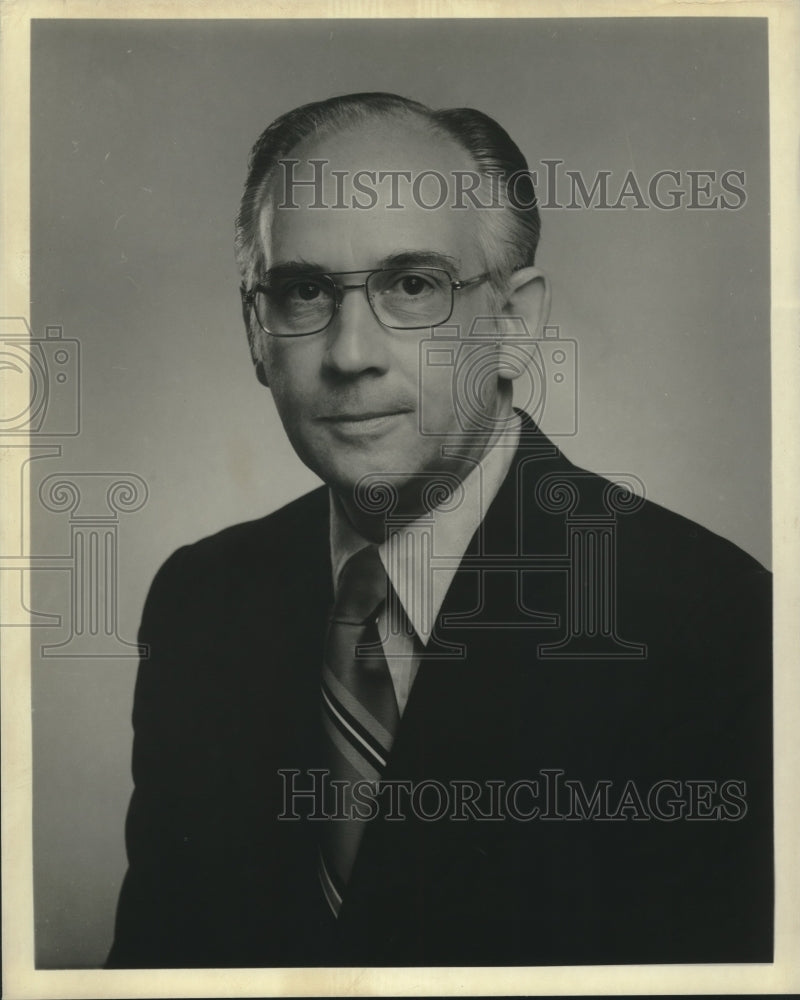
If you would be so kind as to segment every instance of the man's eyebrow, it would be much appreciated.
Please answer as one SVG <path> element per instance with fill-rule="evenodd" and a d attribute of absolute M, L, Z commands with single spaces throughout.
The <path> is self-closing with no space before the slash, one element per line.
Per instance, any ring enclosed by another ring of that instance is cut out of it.
<path fill-rule="evenodd" d="M 401 250 L 384 257 L 372 268 L 357 269 L 366 272 L 373 269 L 388 268 L 439 267 L 457 276 L 460 268 L 460 260 L 442 251 L 430 249 L 422 250 Z M 265 276 L 268 280 L 307 274 L 335 274 L 348 272 L 331 271 L 322 264 L 304 259 L 298 259 L 278 262 L 266 270 Z"/>
<path fill-rule="evenodd" d="M 269 279 L 279 278 L 305 274 L 321 274 L 326 273 L 326 268 L 320 264 L 302 259 L 297 260 L 283 261 L 268 268 L 265 273 L 265 277 Z"/>
<path fill-rule="evenodd" d="M 460 268 L 460 261 L 450 255 L 438 250 L 427 249 L 423 250 L 405 250 L 394 253 L 383 259 L 381 263 L 381 267 L 438 267 L 456 273 Z"/>

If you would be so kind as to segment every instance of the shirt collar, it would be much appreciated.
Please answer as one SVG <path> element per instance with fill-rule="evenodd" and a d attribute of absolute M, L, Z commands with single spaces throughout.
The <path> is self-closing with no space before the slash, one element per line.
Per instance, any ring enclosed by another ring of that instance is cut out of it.
<path fill-rule="evenodd" d="M 385 569 L 410 621 L 423 644 L 427 644 L 434 624 L 467 546 L 486 514 L 510 468 L 520 438 L 520 419 L 516 415 L 462 482 L 463 498 L 452 508 L 446 503 L 434 508 L 431 514 L 409 524 L 398 527 L 393 537 L 379 545 L 379 553 Z M 330 542 L 334 592 L 342 569 L 349 558 L 369 543 L 350 524 L 336 495 L 331 491 Z M 422 568 L 420 559 L 399 558 L 400 553 L 421 552 L 421 536 L 427 536 L 432 544 L 433 568 Z M 443 560 L 443 566 L 435 566 L 436 556 Z"/>

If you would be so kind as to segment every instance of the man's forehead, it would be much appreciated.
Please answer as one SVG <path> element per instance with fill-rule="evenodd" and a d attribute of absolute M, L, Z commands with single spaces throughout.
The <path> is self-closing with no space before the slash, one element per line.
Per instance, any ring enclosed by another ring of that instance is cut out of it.
<path fill-rule="evenodd" d="M 357 124 L 351 124 L 303 139 L 286 157 L 298 161 L 296 169 L 309 176 L 313 170 L 312 160 L 327 160 L 329 182 L 339 183 L 332 172 L 336 170 L 346 171 L 350 180 L 360 171 L 410 171 L 414 176 L 429 171 L 442 173 L 475 169 L 470 153 L 452 138 L 434 130 L 425 122 L 412 117 L 393 116 L 387 119 L 370 117 Z"/>
<path fill-rule="evenodd" d="M 475 168 L 469 153 L 446 136 L 434 134 L 423 122 L 370 122 L 302 142 L 278 164 L 266 194 L 261 217 L 261 233 L 268 262 L 305 259 L 324 264 L 325 269 L 357 261 L 356 267 L 380 266 L 379 262 L 401 251 L 429 250 L 459 260 L 476 257 L 476 210 L 467 203 L 455 209 L 456 185 L 471 186 L 469 175 L 475 176 Z"/>

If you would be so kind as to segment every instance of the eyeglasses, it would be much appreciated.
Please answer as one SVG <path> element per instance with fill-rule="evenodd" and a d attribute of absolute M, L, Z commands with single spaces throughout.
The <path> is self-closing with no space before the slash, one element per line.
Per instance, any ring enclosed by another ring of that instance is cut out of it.
<path fill-rule="evenodd" d="M 321 332 L 329 326 L 341 306 L 345 291 L 363 288 L 374 316 L 386 328 L 401 330 L 420 330 L 445 323 L 452 315 L 455 292 L 487 281 L 490 276 L 488 272 L 463 280 L 454 280 L 446 270 L 435 267 L 385 268 L 370 271 L 357 271 L 269 276 L 250 290 L 241 289 L 244 303 L 252 307 L 262 331 L 276 337 L 297 337 Z M 333 278 L 366 274 L 364 281 L 353 284 L 338 284 Z"/>

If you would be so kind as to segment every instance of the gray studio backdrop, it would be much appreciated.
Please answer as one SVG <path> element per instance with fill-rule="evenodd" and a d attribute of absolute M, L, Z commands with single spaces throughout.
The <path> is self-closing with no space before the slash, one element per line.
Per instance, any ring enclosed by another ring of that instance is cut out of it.
<path fill-rule="evenodd" d="M 338 93 L 388 89 L 436 106 L 477 106 L 502 122 L 544 180 L 545 160 L 555 160 L 559 189 L 545 191 L 551 204 L 571 201 L 567 170 L 580 171 L 587 184 L 608 170 L 608 202 L 616 202 L 627 171 L 633 171 L 648 204 L 637 209 L 632 195 L 617 209 L 544 207 L 540 264 L 553 276 L 553 324 L 578 346 L 579 433 L 559 441 L 570 458 L 602 473 L 635 473 L 651 498 L 730 538 L 768 565 L 770 560 L 770 454 L 767 22 L 755 20 L 556 21 L 34 22 L 32 36 L 32 329 L 39 338 L 52 328 L 39 358 L 51 375 L 52 410 L 34 436 L 38 456 L 30 462 L 34 547 L 41 560 L 32 576 L 35 611 L 53 616 L 34 631 L 34 819 L 36 954 L 41 968 L 100 965 L 110 943 L 115 903 L 124 868 L 123 821 L 130 790 L 130 713 L 137 660 L 129 656 L 149 581 L 173 548 L 237 521 L 259 516 L 317 485 L 286 444 L 269 395 L 254 379 L 241 324 L 231 231 L 250 144 L 268 121 L 294 105 Z M 679 172 L 657 190 L 695 189 L 697 205 L 724 194 L 719 177 L 735 170 L 726 208 L 679 208 L 667 211 L 653 206 L 646 185 L 662 169 Z M 715 172 L 715 180 L 689 178 L 689 171 Z M 70 377 L 57 383 L 61 363 Z"/>

